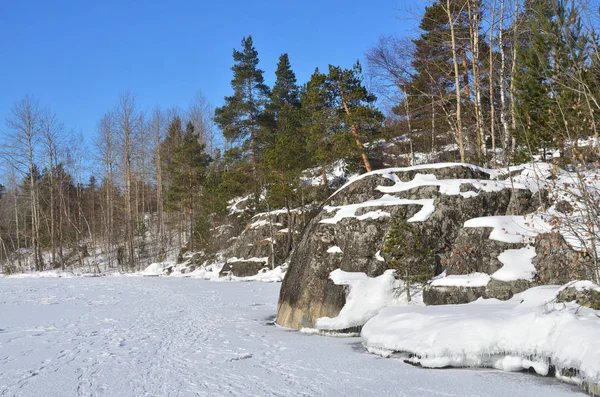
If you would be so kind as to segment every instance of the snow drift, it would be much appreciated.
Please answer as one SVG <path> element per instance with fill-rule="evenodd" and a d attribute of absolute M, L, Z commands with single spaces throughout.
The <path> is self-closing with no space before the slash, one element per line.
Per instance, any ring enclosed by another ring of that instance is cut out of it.
<path fill-rule="evenodd" d="M 555 286 L 544 286 L 533 288 L 516 295 L 511 300 L 481 299 L 469 304 L 436 306 L 394 306 L 383 309 L 364 325 L 361 334 L 369 351 L 388 357 L 394 352 L 405 352 L 411 355 L 410 361 L 430 368 L 455 367 L 489 367 L 509 371 L 515 371 L 533 368 L 538 374 L 547 375 L 555 368 L 557 377 L 564 378 L 573 373 L 578 374 L 571 381 L 597 383 L 600 379 L 600 312 L 581 307 L 575 303 L 557 303 L 555 298 L 559 288 Z"/>

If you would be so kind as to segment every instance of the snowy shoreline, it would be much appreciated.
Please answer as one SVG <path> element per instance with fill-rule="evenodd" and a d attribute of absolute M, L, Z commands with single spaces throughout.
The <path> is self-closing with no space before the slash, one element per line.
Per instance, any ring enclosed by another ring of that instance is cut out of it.
<path fill-rule="evenodd" d="M 72 279 L 32 279 L 0 278 L 0 345 L 4 354 L 0 358 L 1 390 L 7 390 L 9 395 L 61 397 L 65 395 L 76 395 L 78 390 L 87 395 L 110 395 L 114 397 L 137 395 L 165 395 L 173 392 L 180 396 L 260 395 L 367 396 L 403 394 L 408 397 L 420 397 L 476 395 L 494 397 L 556 397 L 580 395 L 575 388 L 547 378 L 531 378 L 524 374 L 509 374 L 494 370 L 470 371 L 432 371 L 366 354 L 358 338 L 323 338 L 268 325 L 267 319 L 275 313 L 280 283 L 209 283 L 202 280 L 160 277 L 79 277 Z"/>

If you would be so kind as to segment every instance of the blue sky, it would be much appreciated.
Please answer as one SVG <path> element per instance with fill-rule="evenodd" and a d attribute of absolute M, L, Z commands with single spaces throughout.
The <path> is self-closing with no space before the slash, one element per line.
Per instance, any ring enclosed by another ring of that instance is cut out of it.
<path fill-rule="evenodd" d="M 69 129 L 82 133 L 89 142 L 100 116 L 115 104 L 120 93 L 127 91 L 134 92 L 141 110 L 150 110 L 156 106 L 185 108 L 197 92 L 201 91 L 214 106 L 221 105 L 224 96 L 230 94 L 232 48 L 239 48 L 241 37 L 252 34 L 268 84 L 272 82 L 277 59 L 281 53 L 287 52 L 300 82 L 304 82 L 316 67 L 325 68 L 331 63 L 349 67 L 371 47 L 382 34 L 411 34 L 418 22 L 415 13 L 423 4 L 406 0 L 336 1 L 187 1 L 119 0 L 91 1 L 57 0 L 7 1 L 0 3 L 0 131 L 4 131 L 3 122 L 11 106 L 26 94 L 31 94 L 53 109 Z"/>

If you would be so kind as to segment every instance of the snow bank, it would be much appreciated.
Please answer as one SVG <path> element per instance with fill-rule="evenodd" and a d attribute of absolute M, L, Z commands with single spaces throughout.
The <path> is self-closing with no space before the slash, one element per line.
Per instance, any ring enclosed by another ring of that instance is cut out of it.
<path fill-rule="evenodd" d="M 599 286 L 591 281 L 587 280 L 580 280 L 578 281 L 573 281 L 566 284 L 562 286 L 559 290 L 559 292 L 567 288 L 574 288 L 578 291 L 589 291 L 589 290 L 593 291 L 600 292 L 600 286 Z"/>
<path fill-rule="evenodd" d="M 139 273 L 140 275 L 147 276 L 152 276 L 167 275 L 167 268 L 172 268 L 176 265 L 176 261 L 165 261 L 163 262 L 152 263 Z"/>
<path fill-rule="evenodd" d="M 481 299 L 466 305 L 423 306 L 397 306 L 385 308 L 363 326 L 361 335 L 370 351 L 383 355 L 388 355 L 395 351 L 415 354 L 411 361 L 427 367 L 490 367 L 508 371 L 514 371 L 532 368 L 540 374 L 547 376 L 550 364 L 556 366 L 558 375 L 561 369 L 576 368 L 582 380 L 590 382 L 600 382 L 600 313 L 574 304 L 555 303 L 558 286 L 545 286 L 533 288 L 515 296 L 510 301 L 488 300 Z"/>
<path fill-rule="evenodd" d="M 282 282 L 287 270 L 287 265 L 285 264 L 272 269 L 262 269 L 257 275 L 246 277 L 232 277 L 232 281 L 248 281 L 271 282 Z"/>
<path fill-rule="evenodd" d="M 67 278 L 78 277 L 86 275 L 92 275 L 89 273 L 77 273 L 64 271 L 57 269 L 58 270 L 53 270 L 37 272 L 18 273 L 7 275 L 5 276 L 8 278 Z"/>
<path fill-rule="evenodd" d="M 320 330 L 341 330 L 357 326 L 361 326 L 374 316 L 383 308 L 393 303 L 398 303 L 398 289 L 401 283 L 394 278 L 395 270 L 387 270 L 381 276 L 373 278 L 368 277 L 365 273 L 359 272 L 347 272 L 337 269 L 330 273 L 330 279 L 337 285 L 346 285 L 349 289 L 345 304 L 338 316 L 333 318 L 327 317 L 319 318 L 316 322 L 316 328 Z"/>

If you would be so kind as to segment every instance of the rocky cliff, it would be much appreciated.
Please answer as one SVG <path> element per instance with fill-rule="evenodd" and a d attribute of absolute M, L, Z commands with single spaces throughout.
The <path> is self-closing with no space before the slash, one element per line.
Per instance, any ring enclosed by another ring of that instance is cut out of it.
<path fill-rule="evenodd" d="M 402 217 L 416 224 L 435 258 L 436 267 L 431 269 L 431 278 L 444 271 L 443 278 L 432 283 L 424 292 L 425 304 L 463 303 L 471 301 L 481 296 L 508 299 L 539 281 L 532 259 L 536 254 L 535 246 L 543 246 L 543 237 L 514 231 L 523 226 L 547 198 L 539 189 L 539 181 L 533 180 L 527 166 L 500 171 L 490 170 L 464 164 L 434 164 L 413 167 L 379 170 L 361 176 L 342 187 L 327 200 L 319 213 L 308 224 L 289 261 L 289 269 L 281 289 L 276 322 L 282 326 L 292 328 L 314 327 L 316 320 L 321 317 L 336 317 L 346 301 L 343 286 L 334 285 L 329 279 L 330 272 L 339 268 L 345 271 L 363 272 L 372 277 L 382 274 L 388 267 L 381 254 L 387 234 L 395 218 Z M 557 257 L 547 250 L 541 255 L 552 260 Z M 571 255 L 564 248 L 554 250 L 563 255 Z M 473 275 L 479 275 L 475 284 L 471 284 Z"/>

